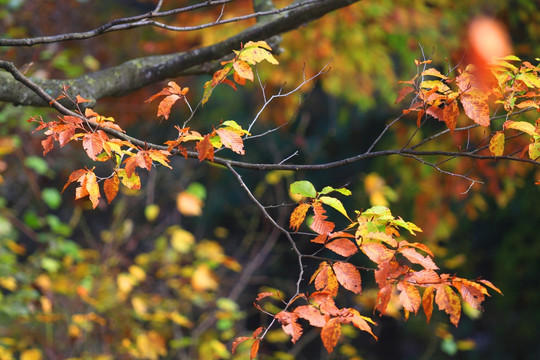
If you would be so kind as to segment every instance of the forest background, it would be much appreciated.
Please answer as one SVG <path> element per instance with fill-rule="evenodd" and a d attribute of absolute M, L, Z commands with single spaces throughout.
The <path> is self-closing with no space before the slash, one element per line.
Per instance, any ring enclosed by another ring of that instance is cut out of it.
<path fill-rule="evenodd" d="M 43 156 L 42 133 L 32 133 L 36 125 L 25 119 L 52 116 L 52 109 L 13 105 L 5 102 L 0 105 L 0 358 L 53 359 L 174 358 L 231 359 L 231 340 L 267 324 L 269 318 L 253 307 L 254 298 L 262 291 L 293 292 L 297 262 L 289 246 L 238 186 L 235 178 L 221 168 L 181 158 L 172 160 L 173 171 L 162 167 L 141 173 L 142 190 L 125 190 L 109 205 L 103 199 L 95 211 L 88 200 L 73 200 L 74 186 L 61 193 L 70 173 L 88 160 L 82 148 L 69 145 Z M 473 170 L 470 175 L 484 184 L 475 184 L 404 157 L 378 157 L 335 169 L 312 172 L 242 172 L 244 180 L 264 205 L 290 204 L 275 209 L 274 217 L 286 225 L 293 207 L 287 188 L 295 180 L 308 179 L 318 188 L 347 186 L 354 194 L 343 203 L 359 209 L 382 204 L 424 230 L 416 237 L 434 250 L 439 265 L 447 272 L 470 278 L 487 278 L 505 293 L 488 298 L 483 313 L 466 308 L 457 329 L 443 312 L 435 312 L 428 325 L 423 313 L 405 320 L 399 308 L 392 309 L 383 317 L 374 316 L 377 341 L 367 334 L 345 328 L 332 359 L 540 359 L 537 325 L 540 321 L 538 206 L 538 168 L 508 162 L 453 160 L 451 171 Z M 470 1 L 419 1 L 363 0 L 284 34 L 277 44 L 279 65 L 259 64 L 257 73 L 269 94 L 296 88 L 306 78 L 325 72 L 296 92 L 265 107 L 258 121 L 262 131 L 280 129 L 246 144 L 244 160 L 276 164 L 285 159 L 298 164 L 323 163 L 356 155 L 374 141 L 389 121 L 400 115 L 404 105 L 395 103 L 400 83 L 416 75 L 415 59 L 430 59 L 443 72 L 469 59 L 471 22 L 482 15 L 498 20 L 510 38 L 513 55 L 532 62 L 540 53 L 540 9 L 536 0 Z M 110 33 L 82 41 L 58 42 L 30 47 L 1 47 L 0 57 L 24 68 L 25 75 L 40 78 L 67 79 L 114 66 L 131 59 L 206 46 L 222 40 L 255 23 L 254 19 L 188 32 L 170 32 L 150 26 Z M 0 37 L 21 38 L 92 30 L 111 20 L 153 10 L 156 1 L 0 1 Z M 190 114 L 188 107 L 175 106 L 168 121 L 156 117 L 157 104 L 144 102 L 166 84 L 161 81 L 121 97 L 101 98 L 92 109 L 113 119 L 131 135 L 157 144 L 171 137 L 172 124 L 181 124 Z M 235 91 L 222 84 L 189 125 L 195 128 L 210 128 L 225 119 L 248 125 L 264 103 L 257 80 Z M 261 345 L 260 359 L 294 359 L 329 358 L 316 329 L 309 329 L 294 346 L 279 327 L 274 327 Z M 193 26 L 214 22 L 221 15 L 221 5 L 169 17 L 170 25 Z M 381 149 L 394 147 L 417 127 L 412 116 L 378 144 Z M 203 94 L 205 82 L 212 78 L 210 73 L 173 79 L 192 94 Z M 253 12 L 251 1 L 234 0 L 224 8 L 224 19 Z M 364 293 L 348 297 L 368 310 L 376 298 L 365 279 Z M 249 358 L 249 347 L 240 346 L 236 358 Z M 434 121 L 433 129 L 445 125 Z M 279 8 L 287 1 L 276 1 Z"/>

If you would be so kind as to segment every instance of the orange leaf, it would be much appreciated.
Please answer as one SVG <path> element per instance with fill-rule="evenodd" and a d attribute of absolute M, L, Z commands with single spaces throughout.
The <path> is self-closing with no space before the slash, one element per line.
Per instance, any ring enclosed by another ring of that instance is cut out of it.
<path fill-rule="evenodd" d="M 168 120 L 170 113 L 172 105 L 174 105 L 175 102 L 180 99 L 180 96 L 176 95 L 169 95 L 162 100 L 158 106 L 158 108 L 157 117 L 162 116 L 167 120 Z"/>
<path fill-rule="evenodd" d="M 108 136 L 101 130 L 97 130 L 96 132 L 86 134 L 83 139 L 83 147 L 88 155 L 92 160 L 96 160 L 98 155 L 100 154 L 103 148 L 104 141 L 108 140 Z"/>
<path fill-rule="evenodd" d="M 327 291 L 318 291 L 320 292 L 315 292 L 311 294 L 309 298 L 319 309 L 323 314 L 327 314 L 332 316 L 336 316 L 339 312 L 339 310 L 336 306 L 331 293 Z"/>
<path fill-rule="evenodd" d="M 252 338 L 256 338 L 261 334 L 264 329 L 264 327 L 259 327 L 253 332 L 252 337 Z"/>
<path fill-rule="evenodd" d="M 250 360 L 253 360 L 257 355 L 259 348 L 260 343 L 260 339 L 256 339 L 253 343 L 251 347 L 250 354 Z"/>
<path fill-rule="evenodd" d="M 433 310 L 433 306 L 434 292 L 435 288 L 433 287 L 430 287 L 426 288 L 423 294 L 422 301 L 422 306 L 426 315 L 427 321 L 429 324 L 432 314 Z"/>
<path fill-rule="evenodd" d="M 476 281 L 480 283 L 481 283 L 491 288 L 496 291 L 500 294 L 502 295 L 502 293 L 500 289 L 499 289 L 492 283 L 488 280 L 482 279 L 480 279 Z"/>
<path fill-rule="evenodd" d="M 239 74 L 235 72 L 233 75 L 233 77 L 234 81 L 240 85 L 245 85 L 246 81 L 246 79 L 245 78 L 238 75 Z"/>
<path fill-rule="evenodd" d="M 320 327 L 324 327 L 327 322 L 328 315 L 324 315 L 315 307 L 311 305 L 302 305 L 294 309 L 294 313 L 298 314 L 299 317 L 309 321 L 311 326 Z"/>
<path fill-rule="evenodd" d="M 235 354 L 236 349 L 238 345 L 247 340 L 252 339 L 251 337 L 238 337 L 233 341 L 232 346 L 232 354 Z"/>
<path fill-rule="evenodd" d="M 68 186 L 73 182 L 78 181 L 86 174 L 88 170 L 83 169 L 79 169 L 72 172 L 69 177 L 68 180 L 64 186 L 62 190 L 63 193 L 67 187 Z"/>
<path fill-rule="evenodd" d="M 76 99 L 77 104 L 84 102 L 91 102 L 91 100 L 86 99 L 82 97 L 79 94 L 78 96 L 77 94 Z"/>
<path fill-rule="evenodd" d="M 357 246 L 349 239 L 341 238 L 332 241 L 325 244 L 325 247 L 342 256 L 347 257 L 351 256 L 358 252 Z"/>
<path fill-rule="evenodd" d="M 400 253 L 413 263 L 422 265 L 426 269 L 437 270 L 435 269 L 439 269 L 433 261 L 431 257 L 422 255 L 423 254 L 418 253 L 415 249 L 410 247 L 405 247 L 407 248 L 402 248 L 398 250 Z"/>
<path fill-rule="evenodd" d="M 490 126 L 489 107 L 486 98 L 479 90 L 473 90 L 475 91 L 470 91 L 461 95 L 460 100 L 463 106 L 466 115 L 470 118 L 476 123 L 482 126 Z"/>
<path fill-rule="evenodd" d="M 238 75 L 239 76 L 246 79 L 253 81 L 254 77 L 253 72 L 250 65 L 244 61 L 240 60 L 238 60 L 233 63 L 233 67 Z"/>
<path fill-rule="evenodd" d="M 348 308 L 340 315 L 340 323 L 351 323 L 357 328 L 362 331 L 368 332 L 377 340 L 377 336 L 374 335 L 371 328 L 369 324 L 366 320 L 367 319 L 373 324 L 375 323 L 370 319 L 361 315 L 356 309 Z"/>
<path fill-rule="evenodd" d="M 104 182 L 103 188 L 108 202 L 110 204 L 117 194 L 119 189 L 119 181 L 120 183 L 118 176 L 115 171 L 112 177 L 108 178 Z"/>
<path fill-rule="evenodd" d="M 243 141 L 240 135 L 233 131 L 225 129 L 217 129 L 216 132 L 219 136 L 223 145 L 228 148 L 241 155 L 244 155 L 245 153 L 243 146 Z"/>
<path fill-rule="evenodd" d="M 416 285 L 424 286 L 429 285 L 439 284 L 441 280 L 438 274 L 433 270 L 428 270 L 424 269 L 426 270 L 408 272 L 403 279 L 410 283 Z"/>
<path fill-rule="evenodd" d="M 306 203 L 301 203 L 295 208 L 290 217 L 290 228 L 294 230 L 296 232 L 304 221 L 307 211 L 310 207 L 310 205 Z"/>
<path fill-rule="evenodd" d="M 397 288 L 400 292 L 399 297 L 400 301 L 406 311 L 413 312 L 416 314 L 420 306 L 421 300 L 420 294 L 415 286 L 405 281 L 400 281 L 397 286 Z"/>
<path fill-rule="evenodd" d="M 323 344 L 328 352 L 328 353 L 332 353 L 332 352 L 338 341 L 341 334 L 341 324 L 338 318 L 331 318 L 327 323 L 322 329 L 320 334 Z"/>
<path fill-rule="evenodd" d="M 44 150 L 43 153 L 44 156 L 50 151 L 54 148 L 54 140 L 52 136 L 53 135 L 49 136 L 45 139 L 41 141 L 41 144 Z"/>
<path fill-rule="evenodd" d="M 100 194 L 96 176 L 93 171 L 88 171 L 86 175 L 86 189 L 88 193 L 88 195 L 94 209 L 96 208 L 99 202 Z"/>
<path fill-rule="evenodd" d="M 277 295 L 271 292 L 261 292 L 263 293 L 259 293 L 256 298 L 255 301 L 259 301 L 267 297 Z"/>
<path fill-rule="evenodd" d="M 379 311 L 382 315 L 384 315 L 392 294 L 392 284 L 388 284 L 380 289 L 377 296 L 377 300 L 375 309 Z"/>
<path fill-rule="evenodd" d="M 378 264 L 384 262 L 388 261 L 394 257 L 395 251 L 387 248 L 387 247 L 380 243 L 376 243 L 362 243 L 360 248 L 368 257 L 372 261 Z"/>
<path fill-rule="evenodd" d="M 284 332 L 292 337 L 291 341 L 294 343 L 299 339 L 303 331 L 301 326 L 296 322 L 299 316 L 298 314 L 289 312 L 284 310 L 275 315 L 275 317 L 281 324 Z"/>
<path fill-rule="evenodd" d="M 328 265 L 329 264 L 325 261 L 322 261 L 319 265 L 317 270 L 315 271 L 311 277 L 309 282 L 310 284 L 314 281 L 321 271 L 327 267 Z"/>
<path fill-rule="evenodd" d="M 499 156 L 503 155 L 504 149 L 505 139 L 504 132 L 500 131 L 497 131 L 493 136 L 490 141 L 489 148 L 490 151 L 493 156 Z"/>
<path fill-rule="evenodd" d="M 485 289 L 482 285 L 465 279 L 453 279 L 452 284 L 459 292 L 463 300 L 474 308 L 480 311 L 481 307 L 480 304 L 484 301 L 485 297 L 484 293 Z"/>
<path fill-rule="evenodd" d="M 446 105 L 443 109 L 442 119 L 446 124 L 452 135 L 454 131 L 456 126 L 459 114 L 459 109 L 457 103 L 458 102 L 454 99 Z"/>
<path fill-rule="evenodd" d="M 357 268 L 353 265 L 349 263 L 343 262 L 335 262 L 332 267 L 335 273 L 337 280 L 344 288 L 358 295 L 361 291 L 361 276 Z"/>
<path fill-rule="evenodd" d="M 313 205 L 314 216 L 314 220 L 310 228 L 317 233 L 322 235 L 326 235 L 330 234 L 333 230 L 336 225 L 332 222 L 326 221 L 327 216 L 325 214 L 326 212 L 322 206 L 322 204 L 316 201 Z"/>
<path fill-rule="evenodd" d="M 440 310 L 444 310 L 450 317 L 450 321 L 457 327 L 460 318 L 461 312 L 461 303 L 459 298 L 449 285 L 437 285 L 436 290 L 435 301 L 439 307 Z"/>
<path fill-rule="evenodd" d="M 200 140 L 196 145 L 196 147 L 198 154 L 198 158 L 201 163 L 204 159 L 210 159 L 208 160 L 213 161 L 214 153 L 214 149 L 210 141 L 210 135 L 205 135 L 203 139 L 204 140 Z"/>

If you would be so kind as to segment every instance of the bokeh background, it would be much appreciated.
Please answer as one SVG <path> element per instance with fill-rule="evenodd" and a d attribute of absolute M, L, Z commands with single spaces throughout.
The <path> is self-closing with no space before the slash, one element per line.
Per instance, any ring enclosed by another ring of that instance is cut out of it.
<path fill-rule="evenodd" d="M 52 120 L 55 115 L 49 109 L 21 107 L 0 102 L 0 359 L 22 358 L 29 359 L 229 359 L 232 338 L 250 333 L 270 320 L 251 306 L 258 291 L 274 289 L 293 294 L 297 262 L 287 243 L 262 217 L 228 172 L 218 167 L 182 159 L 172 159 L 173 171 L 160 167 L 148 173 L 141 171 L 143 186 L 140 191 L 123 191 L 110 206 L 104 202 L 94 211 L 86 200 L 74 201 L 74 185 L 60 193 L 71 171 L 92 164 L 80 148 L 70 145 L 42 157 L 41 134 L 32 132 L 35 125 L 25 121 L 33 115 Z M 459 328 L 454 328 L 443 313 L 437 311 L 428 325 L 423 312 L 405 322 L 398 308 L 380 319 L 376 314 L 378 343 L 366 334 L 345 327 L 339 347 L 328 357 L 315 330 L 304 326 L 305 334 L 294 347 L 280 329 L 270 332 L 260 350 L 260 359 L 540 359 L 540 290 L 540 246 L 537 171 L 522 164 L 478 163 L 457 159 L 447 166 L 452 170 L 472 169 L 472 175 L 485 182 L 462 195 L 469 185 L 461 179 L 447 176 L 410 159 L 383 157 L 332 170 L 306 173 L 241 171 L 245 181 L 265 205 L 292 204 L 287 189 L 292 180 L 307 179 L 318 187 L 347 185 L 354 195 L 344 201 L 347 208 L 360 210 L 376 204 L 388 205 L 393 213 L 419 225 L 425 231 L 416 238 L 434 248 L 442 270 L 465 277 L 489 279 L 505 293 L 486 300 L 484 313 L 465 308 Z M 490 17 L 502 32 L 512 53 L 533 63 L 540 54 L 540 7 L 536 0 L 467 1 L 463 0 L 418 1 L 364 0 L 282 36 L 277 67 L 260 66 L 258 71 L 268 94 L 295 86 L 327 65 L 330 71 L 289 97 L 279 99 L 266 108 L 256 126 L 257 133 L 285 125 L 273 134 L 246 142 L 245 162 L 279 162 L 298 151 L 289 163 L 322 163 L 364 152 L 390 120 L 401 114 L 402 104 L 394 104 L 401 80 L 409 80 L 416 72 L 415 59 L 431 58 L 442 72 L 476 58 L 471 23 L 481 17 Z M 112 33 L 80 42 L 69 42 L 23 48 L 0 48 L 0 57 L 26 67 L 28 76 L 66 79 L 119 64 L 133 58 L 190 49 L 220 41 L 253 23 L 248 21 L 187 33 L 175 33 L 148 28 Z M 0 36 L 17 38 L 82 31 L 94 28 L 115 18 L 138 14 L 153 9 L 155 1 L 61 1 L 0 0 Z M 94 110 L 117 121 L 129 133 L 159 144 L 176 136 L 173 126 L 190 116 L 186 107 L 176 106 L 168 122 L 155 118 L 156 105 L 143 102 L 163 87 L 165 83 L 149 86 L 124 97 L 101 99 Z M 233 119 L 245 127 L 264 103 L 257 83 L 238 90 L 220 86 L 190 124 L 195 129 L 208 130 L 221 120 Z M 193 25 L 215 21 L 221 7 L 167 18 L 168 24 Z M 400 147 L 415 126 L 415 118 L 404 121 L 378 144 L 377 149 Z M 376 293 L 368 273 L 364 275 L 364 294 L 342 298 L 370 315 Z M 189 86 L 192 104 L 198 102 L 209 76 L 174 79 L 182 86 Z M 225 17 L 251 12 L 250 1 L 236 0 L 226 7 Z M 293 206 L 270 208 L 275 218 L 285 225 Z M 448 138 L 430 146 L 437 148 L 452 147 L 456 139 Z M 241 346 L 237 358 L 249 358 L 249 347 Z M 442 123 L 433 123 L 425 132 L 443 129 Z M 98 175 L 111 170 L 106 164 L 96 167 Z M 266 310 L 276 311 L 278 304 L 267 303 Z M 309 249 L 308 237 L 298 239 Z"/>

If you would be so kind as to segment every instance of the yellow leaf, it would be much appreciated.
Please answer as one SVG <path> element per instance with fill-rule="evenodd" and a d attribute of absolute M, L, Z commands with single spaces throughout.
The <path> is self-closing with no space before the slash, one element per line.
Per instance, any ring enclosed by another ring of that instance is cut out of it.
<path fill-rule="evenodd" d="M 11 276 L 7 277 L 4 277 L 0 278 L 0 287 L 2 287 L 6 289 L 11 291 L 15 291 L 17 288 L 17 282 L 15 278 Z"/>
<path fill-rule="evenodd" d="M 128 270 L 130 274 L 134 277 L 139 281 L 144 281 L 146 277 L 146 273 L 145 273 L 144 269 L 136 265 L 131 265 Z"/>
<path fill-rule="evenodd" d="M 134 310 L 137 315 L 141 316 L 147 314 L 147 304 L 145 300 L 138 296 L 131 298 L 131 303 Z"/>
<path fill-rule="evenodd" d="M 42 359 L 42 355 L 41 350 L 37 349 L 33 348 L 35 349 L 28 349 L 22 352 L 20 356 L 20 359 L 23 360 L 40 360 Z"/>
<path fill-rule="evenodd" d="M 503 154 L 505 141 L 504 133 L 501 130 L 494 135 L 490 141 L 489 149 L 492 155 L 495 156 L 500 156 Z"/>
<path fill-rule="evenodd" d="M 133 288 L 135 284 L 135 280 L 130 274 L 124 273 L 122 273 L 117 276 L 117 284 L 119 292 L 123 294 L 126 294 L 130 293 Z"/>
<path fill-rule="evenodd" d="M 171 244 L 172 248 L 182 254 L 188 253 L 192 246 L 195 242 L 195 238 L 193 234 L 181 228 L 177 228 L 172 231 L 171 237 Z"/>
<path fill-rule="evenodd" d="M 195 269 L 191 279 L 191 284 L 194 290 L 197 291 L 213 290 L 217 289 L 219 285 L 217 279 L 217 278 L 210 268 L 205 264 L 199 264 Z"/>

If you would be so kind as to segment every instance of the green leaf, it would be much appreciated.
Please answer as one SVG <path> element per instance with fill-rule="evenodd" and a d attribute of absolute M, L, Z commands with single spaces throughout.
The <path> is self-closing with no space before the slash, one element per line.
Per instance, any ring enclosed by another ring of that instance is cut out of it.
<path fill-rule="evenodd" d="M 415 235 L 415 231 L 418 232 L 422 232 L 421 228 L 420 228 L 416 225 L 410 222 L 407 222 L 400 218 L 399 218 L 391 221 L 390 220 L 390 225 L 395 226 L 399 226 L 407 230 L 413 235 Z"/>
<path fill-rule="evenodd" d="M 62 198 L 58 190 L 54 188 L 44 188 L 41 193 L 43 201 L 46 203 L 49 208 L 54 210 L 58 208 L 61 204 L 62 202 Z"/>
<path fill-rule="evenodd" d="M 206 188 L 201 184 L 197 182 L 193 182 L 187 187 L 186 192 L 191 194 L 202 200 L 206 200 Z"/>
<path fill-rule="evenodd" d="M 376 216 L 380 217 L 381 216 L 385 216 L 392 217 L 391 212 L 387 207 L 383 206 L 374 206 L 361 213 L 364 216 Z"/>
<path fill-rule="evenodd" d="M 319 199 L 321 202 L 332 207 L 341 213 L 346 217 L 350 219 L 341 201 L 333 197 L 323 196 L 322 195 Z"/>
<path fill-rule="evenodd" d="M 45 175 L 49 170 L 49 166 L 45 160 L 40 157 L 34 156 L 28 156 L 24 161 L 26 167 L 27 167 L 34 170 L 35 171 L 40 175 Z"/>
<path fill-rule="evenodd" d="M 293 194 L 299 194 L 305 197 L 314 198 L 318 195 L 312 183 L 304 180 L 305 181 L 297 181 L 291 184 L 290 187 L 290 192 Z"/>
<path fill-rule="evenodd" d="M 330 193 L 334 191 L 338 192 L 346 196 L 350 196 L 352 194 L 351 191 L 345 188 L 339 188 L 337 189 L 330 186 L 325 186 L 319 193 L 319 195 L 325 195 Z"/>

